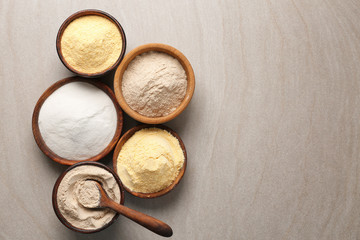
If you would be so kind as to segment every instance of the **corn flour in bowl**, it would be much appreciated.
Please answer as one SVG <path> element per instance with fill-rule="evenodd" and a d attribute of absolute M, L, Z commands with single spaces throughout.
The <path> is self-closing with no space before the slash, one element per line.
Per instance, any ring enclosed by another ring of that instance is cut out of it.
<path fill-rule="evenodd" d="M 183 176 L 186 168 L 186 164 L 187 160 L 185 147 L 181 139 L 174 131 L 167 127 L 160 125 L 154 127 L 150 125 L 141 125 L 131 129 L 123 135 L 115 149 L 114 153 L 113 162 L 115 171 L 119 176 L 126 190 L 133 195 L 142 198 L 152 198 L 161 196 L 171 191 L 179 182 Z"/>

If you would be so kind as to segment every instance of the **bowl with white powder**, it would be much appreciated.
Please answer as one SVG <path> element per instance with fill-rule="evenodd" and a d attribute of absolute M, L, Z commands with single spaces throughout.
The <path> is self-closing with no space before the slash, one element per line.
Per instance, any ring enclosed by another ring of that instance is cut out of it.
<path fill-rule="evenodd" d="M 72 230 L 83 233 L 92 233 L 100 231 L 108 227 L 118 218 L 118 214 L 112 210 L 107 208 L 91 208 L 96 205 L 92 202 L 99 200 L 99 193 L 97 188 L 91 183 L 95 181 L 100 183 L 110 198 L 116 202 L 124 205 L 124 192 L 122 184 L 118 177 L 113 171 L 103 164 L 95 162 L 81 162 L 70 167 L 61 174 L 55 183 L 52 195 L 52 200 L 54 211 L 58 218 L 64 225 Z"/>
<path fill-rule="evenodd" d="M 117 100 L 124 111 L 130 116 L 136 120 L 144 123 L 153 124 L 160 124 L 172 120 L 182 112 L 188 105 L 193 95 L 195 87 L 195 78 L 193 70 L 190 63 L 184 55 L 178 50 L 168 45 L 156 43 L 152 43 L 137 47 L 126 55 L 116 71 L 114 79 L 114 89 Z"/>
<path fill-rule="evenodd" d="M 47 89 L 39 99 L 34 109 L 32 121 L 32 127 L 35 140 L 41 150 L 51 159 L 61 164 L 70 165 L 83 161 L 96 161 L 107 155 L 115 146 L 120 136 L 123 123 L 123 119 L 122 112 L 111 89 L 103 83 L 78 77 L 72 77 L 58 81 Z"/>
<path fill-rule="evenodd" d="M 130 129 L 121 137 L 114 151 L 113 160 L 113 166 L 114 170 L 119 176 L 126 191 L 135 196 L 142 198 L 154 198 L 162 196 L 168 193 L 177 186 L 185 173 L 187 162 L 187 155 L 185 146 L 179 135 L 173 130 L 163 125 L 140 125 Z"/>
<path fill-rule="evenodd" d="M 66 19 L 59 29 L 56 41 L 56 46 L 58 55 L 63 64 L 71 71 L 83 77 L 98 77 L 107 73 L 115 68 L 120 62 L 125 54 L 126 46 L 126 38 L 124 30 L 118 21 L 111 15 L 103 11 L 90 9 L 91 10 L 83 10 L 75 13 Z"/>

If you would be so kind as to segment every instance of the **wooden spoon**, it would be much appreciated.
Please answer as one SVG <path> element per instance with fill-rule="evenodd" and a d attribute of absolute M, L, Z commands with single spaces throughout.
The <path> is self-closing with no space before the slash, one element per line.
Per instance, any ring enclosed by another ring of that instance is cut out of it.
<path fill-rule="evenodd" d="M 165 223 L 157 219 L 147 215 L 119 204 L 110 199 L 107 194 L 104 190 L 99 182 L 94 181 L 100 193 L 100 198 L 98 204 L 95 208 L 103 208 L 105 207 L 110 208 L 126 217 L 159 235 L 166 237 L 171 237 L 173 233 L 171 227 Z"/>

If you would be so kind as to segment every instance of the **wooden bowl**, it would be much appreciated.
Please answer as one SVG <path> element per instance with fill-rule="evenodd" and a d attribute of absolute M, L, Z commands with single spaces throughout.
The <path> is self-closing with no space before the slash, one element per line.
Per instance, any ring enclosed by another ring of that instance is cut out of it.
<path fill-rule="evenodd" d="M 102 158 L 106 156 L 115 146 L 120 136 L 123 124 L 123 117 L 122 112 L 117 102 L 114 94 L 108 86 L 101 82 L 91 80 L 78 77 L 71 77 L 59 81 L 54 84 L 47 89 L 41 96 L 35 106 L 32 119 L 32 128 L 34 137 L 37 144 L 44 154 L 53 160 L 61 164 L 68 165 L 72 165 L 79 162 L 90 161 L 97 161 Z M 85 160 L 71 160 L 63 158 L 54 153 L 45 143 L 41 135 L 38 123 L 38 119 L 40 110 L 43 104 L 50 95 L 56 90 L 62 86 L 69 83 L 78 81 L 89 83 L 99 88 L 105 92 L 109 96 L 113 103 L 115 107 L 117 115 L 117 126 L 116 131 L 112 140 L 104 150 L 97 155 Z"/>
<path fill-rule="evenodd" d="M 98 77 L 104 75 L 115 68 L 119 64 L 123 58 L 125 54 L 126 48 L 126 38 L 125 33 L 122 27 L 118 21 L 114 17 L 107 13 L 99 10 L 91 9 L 79 11 L 73 14 L 66 19 L 60 27 L 57 35 L 56 42 L 56 47 L 58 55 L 63 64 L 71 71 L 76 74 L 85 77 L 89 78 L 93 78 Z M 61 39 L 65 29 L 72 21 L 78 18 L 87 15 L 95 15 L 103 17 L 109 20 L 115 24 L 118 28 L 120 32 L 122 39 L 122 49 L 119 57 L 115 63 L 110 67 L 100 72 L 96 73 L 88 73 L 80 72 L 75 69 L 70 65 L 67 62 L 63 56 L 61 48 Z"/>
<path fill-rule="evenodd" d="M 178 175 L 172 184 L 166 188 L 160 191 L 152 193 L 144 193 L 131 191 L 124 183 L 123 185 L 126 191 L 135 196 L 141 198 L 154 198 L 162 196 L 168 193 L 179 183 L 183 176 L 185 172 L 187 163 L 187 155 L 186 151 L 185 146 L 179 135 L 174 131 L 168 127 L 161 125 L 139 125 L 134 127 L 129 130 L 122 136 L 117 145 L 114 151 L 113 158 L 113 167 L 116 174 L 117 174 L 117 159 L 121 149 L 127 140 L 131 137 L 138 131 L 145 128 L 157 128 L 162 129 L 167 131 L 171 134 L 178 139 L 184 155 L 184 162 L 182 167 Z"/>
<path fill-rule="evenodd" d="M 144 123 L 153 124 L 159 124 L 164 123 L 173 119 L 181 113 L 188 105 L 193 95 L 195 87 L 195 78 L 194 73 L 192 67 L 190 63 L 187 59 L 181 52 L 174 48 L 168 45 L 156 43 L 152 43 L 137 47 L 127 54 L 121 63 L 118 67 L 115 74 L 114 81 L 114 91 L 117 99 L 122 109 L 130 116 L 136 120 Z M 187 88 L 185 96 L 183 100 L 176 110 L 168 115 L 161 117 L 149 117 L 142 115 L 131 108 L 126 102 L 122 93 L 122 81 L 123 75 L 129 64 L 135 57 L 141 54 L 150 51 L 154 51 L 163 52 L 168 54 L 172 56 L 178 60 L 184 69 L 187 77 Z"/>
<path fill-rule="evenodd" d="M 120 189 L 120 204 L 124 205 L 124 188 L 119 178 L 116 174 L 114 174 L 116 173 L 106 166 L 100 163 L 94 162 L 83 162 L 73 165 L 64 171 L 58 178 L 54 186 L 52 194 L 52 202 L 54 211 L 59 220 L 67 227 L 72 230 L 77 232 L 86 233 L 94 233 L 103 230 L 111 225 L 118 218 L 119 214 L 117 212 L 116 214 L 111 221 L 102 227 L 97 229 L 91 230 L 87 229 L 83 229 L 75 227 L 68 222 L 63 216 L 60 211 L 57 202 L 57 194 L 58 188 L 62 180 L 67 173 L 71 170 L 77 167 L 87 165 L 95 166 L 100 167 L 106 170 L 111 173 L 114 177 Z"/>

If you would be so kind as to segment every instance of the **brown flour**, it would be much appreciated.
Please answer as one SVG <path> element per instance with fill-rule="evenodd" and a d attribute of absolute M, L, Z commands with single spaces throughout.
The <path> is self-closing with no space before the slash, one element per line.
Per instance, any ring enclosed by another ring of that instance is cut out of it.
<path fill-rule="evenodd" d="M 80 204 L 87 208 L 94 208 L 98 206 L 100 204 L 100 200 L 101 196 L 98 188 L 97 187 L 96 182 L 92 180 L 86 180 L 81 182 L 77 185 L 76 196 L 77 199 Z"/>
<path fill-rule="evenodd" d="M 120 189 L 113 175 L 106 170 L 100 167 L 88 165 L 84 165 L 71 169 L 63 178 L 58 188 L 57 197 L 57 201 L 58 207 L 61 213 L 68 222 L 75 227 L 83 229 L 87 229 L 91 230 L 100 228 L 108 223 L 112 220 L 116 213 L 109 209 L 93 209 L 84 207 L 78 200 L 76 195 L 82 185 L 84 185 L 86 180 L 92 179 L 101 183 L 104 189 L 110 198 L 119 203 L 121 198 Z"/>
<path fill-rule="evenodd" d="M 165 53 L 151 51 L 151 52 L 144 53 L 136 57 L 131 61 L 123 75 L 122 84 L 122 92 L 125 100 L 132 109 L 141 114 L 150 117 L 159 117 L 168 115 L 174 111 L 180 104 L 184 98 L 187 87 L 187 79 L 185 71 L 177 59 Z"/>

